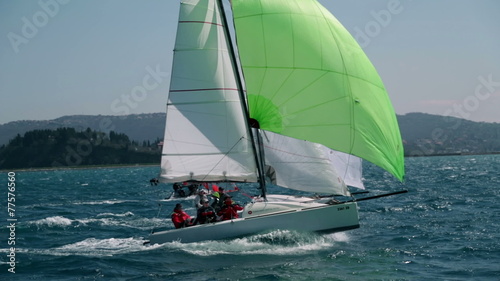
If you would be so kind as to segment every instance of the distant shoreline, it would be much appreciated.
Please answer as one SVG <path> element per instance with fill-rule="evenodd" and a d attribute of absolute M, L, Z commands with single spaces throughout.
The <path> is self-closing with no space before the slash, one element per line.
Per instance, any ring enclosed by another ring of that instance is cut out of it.
<path fill-rule="evenodd" d="M 456 152 L 458 153 L 447 153 L 439 154 L 421 155 L 407 155 L 403 156 L 406 158 L 417 157 L 429 157 L 448 156 L 464 156 L 483 155 L 495 155 L 500 154 L 500 152 L 479 153 L 462 153 Z"/>
<path fill-rule="evenodd" d="M 0 170 L 0 172 L 4 172 L 35 171 L 42 171 L 65 170 L 88 169 L 114 168 L 120 168 L 141 167 L 160 166 L 160 163 L 155 164 L 153 163 L 141 163 L 139 164 L 120 164 L 98 165 L 91 165 L 69 166 L 48 167 L 30 168 L 8 169 L 4 169 Z"/>
<path fill-rule="evenodd" d="M 160 167 L 160 163 L 140 163 L 136 164 L 119 164 L 97 165 L 91 165 L 69 166 L 48 167 L 30 168 L 8 169 L 4 169 L 0 170 L 0 172 L 4 172 L 33 171 L 45 171 L 62 170 L 85 169 L 115 168 L 145 167 L 150 167 L 155 166 Z M 451 156 L 463 156 L 486 155 L 496 155 L 500 154 L 500 152 L 492 152 L 490 153 L 449 153 L 443 154 L 421 155 L 416 155 L 404 156 L 405 158 L 422 157 L 428 157 Z"/>

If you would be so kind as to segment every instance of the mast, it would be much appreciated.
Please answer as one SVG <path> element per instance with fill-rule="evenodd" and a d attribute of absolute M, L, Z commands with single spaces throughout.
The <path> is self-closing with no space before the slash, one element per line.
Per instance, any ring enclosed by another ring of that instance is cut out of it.
<path fill-rule="evenodd" d="M 235 50 L 233 46 L 232 38 L 229 31 L 228 23 L 226 15 L 224 9 L 222 0 L 217 0 L 219 5 L 219 10 L 223 23 L 223 28 L 225 33 L 228 40 L 228 46 L 235 77 L 238 88 L 238 92 L 240 96 L 241 103 L 243 110 L 245 116 L 247 121 L 247 128 L 251 141 L 252 146 L 254 153 L 255 162 L 257 166 L 259 181 L 259 189 L 261 189 L 261 194 L 263 198 L 266 198 L 266 188 L 263 167 L 263 158 L 262 145 L 256 146 L 255 144 L 253 132 L 252 128 L 249 126 L 250 118 L 248 107 L 245 94 L 243 88 L 242 77 L 240 76 L 239 65 L 235 54 Z M 257 127 L 256 133 L 259 140 L 260 136 Z"/>

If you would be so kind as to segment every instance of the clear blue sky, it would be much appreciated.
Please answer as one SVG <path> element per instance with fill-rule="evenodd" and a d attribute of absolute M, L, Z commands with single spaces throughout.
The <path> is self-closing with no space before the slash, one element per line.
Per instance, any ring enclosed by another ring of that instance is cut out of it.
<path fill-rule="evenodd" d="M 119 115 L 127 113 L 164 112 L 169 83 L 169 73 L 179 5 L 177 0 L 64 0 L 16 1 L 0 0 L 0 124 L 17 120 L 47 120 L 66 115 L 83 114 Z M 344 25 L 356 38 L 377 68 L 388 90 L 397 113 L 422 112 L 443 115 L 451 115 L 477 121 L 500 122 L 500 1 L 492 0 L 320 0 Z"/>

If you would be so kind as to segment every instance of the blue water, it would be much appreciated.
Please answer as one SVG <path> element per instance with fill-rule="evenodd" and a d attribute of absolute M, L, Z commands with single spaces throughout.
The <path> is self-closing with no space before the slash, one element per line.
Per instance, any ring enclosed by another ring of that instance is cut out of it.
<path fill-rule="evenodd" d="M 153 227 L 172 227 L 168 217 L 172 208 L 178 201 L 158 201 L 171 193 L 167 185 L 151 186 L 148 181 L 159 171 L 157 167 L 110 168 L 49 171 L 17 171 L 15 177 L 16 182 L 14 217 L 17 221 L 13 232 L 8 228 L 7 191 L 7 172 L 0 173 L 0 217 L 2 226 L 0 236 L 0 280 L 500 280 L 500 155 L 406 158 L 407 178 L 403 185 L 375 166 L 365 165 L 365 183 L 372 195 L 409 188 L 410 193 L 359 202 L 361 228 L 337 234 L 323 235 L 284 231 L 275 231 L 238 239 L 187 244 L 169 243 L 163 245 L 143 246 L 142 242 Z M 8 236 L 15 237 L 15 273 L 10 273 Z M 239 193 L 235 198 L 242 203 L 249 199 Z M 253 193 L 251 186 L 241 186 L 246 193 Z M 191 203 L 186 201 L 187 211 L 194 214 Z M 272 193 L 281 192 L 277 187 L 270 187 Z"/>

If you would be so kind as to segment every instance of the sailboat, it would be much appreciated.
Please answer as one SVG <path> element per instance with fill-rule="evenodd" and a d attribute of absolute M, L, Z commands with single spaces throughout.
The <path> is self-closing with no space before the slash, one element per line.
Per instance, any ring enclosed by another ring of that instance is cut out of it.
<path fill-rule="evenodd" d="M 329 233 L 359 228 L 357 199 L 338 201 L 335 196 L 353 197 L 347 186 L 363 188 L 361 177 L 361 159 L 375 163 L 402 181 L 404 176 L 403 146 L 394 110 L 379 75 L 360 47 L 349 33 L 328 10 L 315 0 L 232 0 L 224 5 L 222 0 L 181 0 L 167 108 L 166 125 L 159 180 L 164 183 L 189 182 L 199 183 L 208 182 L 254 183 L 260 195 L 244 206 L 238 218 L 188 227 L 154 232 L 148 237 L 151 244 L 178 241 L 183 243 L 234 238 L 277 229 Z M 304 196 L 268 194 L 267 187 L 269 181 L 287 190 L 299 190 L 314 195 Z"/>

